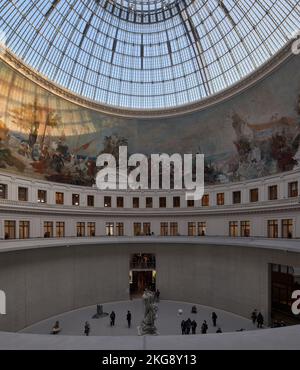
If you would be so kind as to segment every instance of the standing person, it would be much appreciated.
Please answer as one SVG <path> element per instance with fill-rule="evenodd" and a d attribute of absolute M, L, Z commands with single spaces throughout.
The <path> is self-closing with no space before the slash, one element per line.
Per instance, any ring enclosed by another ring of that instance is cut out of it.
<path fill-rule="evenodd" d="M 84 330 L 84 334 L 87 336 L 89 336 L 90 330 L 90 325 L 88 321 L 85 322 Z"/>
<path fill-rule="evenodd" d="M 127 314 L 127 318 L 128 328 L 132 327 L 131 326 L 131 322 L 132 316 L 130 311 L 128 310 Z"/>
<path fill-rule="evenodd" d="M 191 322 L 192 334 L 196 334 L 196 332 L 197 324 L 195 320 L 194 320 Z"/>
<path fill-rule="evenodd" d="M 115 326 L 115 318 L 116 316 L 114 311 L 112 311 L 110 315 L 110 326 Z"/>
<path fill-rule="evenodd" d="M 261 313 L 260 311 L 257 317 L 257 328 L 262 328 L 264 323 L 264 319 L 262 314 Z"/>
<path fill-rule="evenodd" d="M 187 319 L 185 323 L 186 329 L 186 334 L 188 335 L 190 334 L 191 326 L 191 321 L 189 317 L 188 320 Z"/>
<path fill-rule="evenodd" d="M 212 314 L 212 318 L 213 326 L 216 327 L 217 325 L 217 319 L 218 317 L 216 313 L 214 311 Z"/>
<path fill-rule="evenodd" d="M 204 321 L 201 327 L 201 332 L 202 334 L 206 334 L 208 329 L 208 326 L 206 321 L 204 319 Z"/>
<path fill-rule="evenodd" d="M 256 309 L 252 312 L 251 317 L 252 321 L 254 325 L 256 324 L 257 316 L 257 310 Z"/>
<path fill-rule="evenodd" d="M 182 335 L 185 335 L 186 333 L 186 325 L 185 320 L 182 320 L 181 325 Z"/>

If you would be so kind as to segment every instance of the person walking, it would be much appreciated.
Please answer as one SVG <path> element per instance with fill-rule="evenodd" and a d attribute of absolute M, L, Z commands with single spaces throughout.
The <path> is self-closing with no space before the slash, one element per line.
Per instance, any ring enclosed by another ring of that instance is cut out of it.
<path fill-rule="evenodd" d="M 194 319 L 191 323 L 192 333 L 193 334 L 195 335 L 196 333 L 197 324 L 195 320 Z"/>
<path fill-rule="evenodd" d="M 256 309 L 252 312 L 251 317 L 253 324 L 254 326 L 256 324 L 257 316 L 257 310 Z"/>
<path fill-rule="evenodd" d="M 88 321 L 85 322 L 84 330 L 84 334 L 87 336 L 89 336 L 90 330 L 90 325 Z"/>
<path fill-rule="evenodd" d="M 132 327 L 131 326 L 131 322 L 132 316 L 130 311 L 128 310 L 127 315 L 126 319 L 127 317 L 128 328 Z"/>
<path fill-rule="evenodd" d="M 218 317 L 216 313 L 214 311 L 212 314 L 212 318 L 213 326 L 216 327 L 217 325 L 217 319 Z"/>
<path fill-rule="evenodd" d="M 262 314 L 261 313 L 260 311 L 257 317 L 257 328 L 262 328 L 264 323 L 264 319 Z"/>
<path fill-rule="evenodd" d="M 114 311 L 112 311 L 110 315 L 110 324 L 111 328 L 113 326 L 115 326 L 115 318 L 116 316 Z"/>

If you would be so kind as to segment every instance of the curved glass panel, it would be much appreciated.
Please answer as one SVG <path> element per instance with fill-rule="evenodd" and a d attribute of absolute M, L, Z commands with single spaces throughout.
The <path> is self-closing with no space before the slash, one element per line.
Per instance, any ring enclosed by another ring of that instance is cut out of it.
<path fill-rule="evenodd" d="M 131 0 L 35 0 L 24 0 L 6 1 L 0 0 L 0 30 L 5 35 L 6 45 L 20 58 L 36 70 L 58 84 L 78 94 L 103 104 L 135 109 L 162 109 L 190 103 L 205 98 L 234 84 L 264 63 L 286 44 L 291 34 L 300 28 L 300 1 L 290 0 Z"/>

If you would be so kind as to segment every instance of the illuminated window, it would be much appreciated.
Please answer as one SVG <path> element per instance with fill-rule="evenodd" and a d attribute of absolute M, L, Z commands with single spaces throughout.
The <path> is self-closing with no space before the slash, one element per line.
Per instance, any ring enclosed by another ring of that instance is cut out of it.
<path fill-rule="evenodd" d="M 202 201 L 202 206 L 205 207 L 209 206 L 209 194 L 205 194 L 204 196 L 203 194 Z"/>
<path fill-rule="evenodd" d="M 286 219 L 282 220 L 282 238 L 293 238 L 293 220 L 291 219 Z"/>
<path fill-rule="evenodd" d="M 268 238 L 278 238 L 278 220 L 268 220 Z"/>
<path fill-rule="evenodd" d="M 253 202 L 258 202 L 259 200 L 259 192 L 258 188 L 254 188 L 256 189 L 251 189 L 250 192 L 250 202 L 255 203 Z"/>
<path fill-rule="evenodd" d="M 59 238 L 65 237 L 65 222 L 56 222 L 56 237 Z"/>
<path fill-rule="evenodd" d="M 45 190 L 38 190 L 38 200 L 37 198 L 38 203 L 47 203 L 47 191 Z"/>
<path fill-rule="evenodd" d="M 143 234 L 147 236 L 150 236 L 151 234 L 151 223 L 147 222 L 148 223 L 143 223 Z"/>
<path fill-rule="evenodd" d="M 19 238 L 22 239 L 28 239 L 30 236 L 30 222 L 28 221 L 19 221 Z"/>
<path fill-rule="evenodd" d="M 52 238 L 53 236 L 53 222 L 51 221 L 45 221 L 44 224 L 44 237 L 47 238 Z"/>
<path fill-rule="evenodd" d="M 95 222 L 88 222 L 87 225 L 87 236 L 90 237 L 95 237 L 96 233 L 96 226 Z"/>
<path fill-rule="evenodd" d="M 118 222 L 116 224 L 116 236 L 124 236 L 124 223 Z"/>
<path fill-rule="evenodd" d="M 217 205 L 220 206 L 224 205 L 225 201 L 224 193 L 218 193 L 217 196 Z"/>
<path fill-rule="evenodd" d="M 109 208 L 111 208 L 112 202 L 111 197 L 109 196 L 105 196 L 104 199 L 104 207 Z"/>
<path fill-rule="evenodd" d="M 250 235 L 250 221 L 241 221 L 240 226 L 240 231 L 241 237 L 249 237 Z"/>
<path fill-rule="evenodd" d="M 15 239 L 16 237 L 16 221 L 15 221 L 8 220 L 4 222 L 4 229 L 5 239 Z"/>
<path fill-rule="evenodd" d="M 196 236 L 196 223 L 194 222 L 188 222 L 188 236 Z"/>
<path fill-rule="evenodd" d="M 85 235 L 85 222 L 77 222 L 76 231 L 77 229 L 77 237 L 84 237 Z"/>
<path fill-rule="evenodd" d="M 207 227 L 206 222 L 198 222 L 198 236 L 204 236 L 206 235 L 206 231 Z"/>
<path fill-rule="evenodd" d="M 134 230 L 134 236 L 140 236 L 142 232 L 142 224 L 140 223 L 135 223 L 133 224 Z"/>
<path fill-rule="evenodd" d="M 56 192 L 56 204 L 59 205 L 63 205 L 64 203 L 64 193 L 60 192 Z"/>
<path fill-rule="evenodd" d="M 72 194 L 72 205 L 75 206 L 79 206 L 80 204 L 80 195 L 78 194 Z"/>
<path fill-rule="evenodd" d="M 238 225 L 238 221 L 230 221 L 229 224 L 229 236 L 232 237 L 237 237 L 239 236 Z"/>
<path fill-rule="evenodd" d="M 160 235 L 163 236 L 168 236 L 168 223 L 166 222 L 161 222 L 160 225 Z"/>
<path fill-rule="evenodd" d="M 178 223 L 176 222 L 171 222 L 170 225 L 170 236 L 177 236 L 179 234 L 178 231 Z"/>
<path fill-rule="evenodd" d="M 288 184 L 288 194 L 289 198 L 298 197 L 298 182 L 296 181 L 294 182 L 292 182 Z"/>
<path fill-rule="evenodd" d="M 114 223 L 110 222 L 107 222 L 106 225 L 106 236 L 114 236 Z"/>

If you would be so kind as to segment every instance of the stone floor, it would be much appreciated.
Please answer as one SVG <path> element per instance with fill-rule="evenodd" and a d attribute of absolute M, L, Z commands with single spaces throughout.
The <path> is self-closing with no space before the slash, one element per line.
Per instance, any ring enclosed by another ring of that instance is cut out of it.
<path fill-rule="evenodd" d="M 138 332 L 137 328 L 140 324 L 143 318 L 144 307 L 141 298 L 130 301 L 109 303 L 103 304 L 104 312 L 110 313 L 113 309 L 116 314 L 116 322 L 115 327 L 111 328 L 109 324 L 109 316 L 98 319 L 91 319 L 96 312 L 96 306 L 88 307 L 65 313 L 51 318 L 35 324 L 22 330 L 21 333 L 44 334 L 49 334 L 55 321 L 59 320 L 62 330 L 59 336 L 65 335 L 78 336 L 83 335 L 83 329 L 85 321 L 89 321 L 91 328 L 90 336 L 137 336 Z M 223 311 L 204 306 L 196 305 L 198 310 L 198 314 L 192 314 L 191 311 L 193 304 L 187 303 L 168 301 L 161 301 L 158 305 L 158 318 L 156 324 L 159 335 L 176 335 L 181 334 L 181 329 L 180 324 L 183 319 L 191 318 L 191 320 L 195 319 L 198 325 L 197 332 L 199 334 L 203 320 L 206 320 L 209 326 L 208 333 L 215 333 L 217 328 L 212 327 L 211 314 L 214 310 L 218 316 L 218 320 L 217 325 L 221 328 L 223 332 L 234 332 L 242 328 L 248 331 L 256 328 L 251 321 L 239 316 Z M 127 326 L 126 315 L 129 309 L 132 314 L 132 325 L 130 329 Z M 178 309 L 184 310 L 182 316 L 178 315 Z"/>

